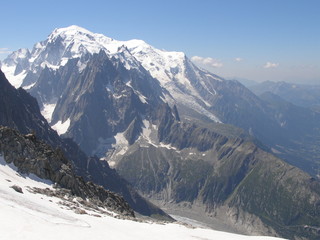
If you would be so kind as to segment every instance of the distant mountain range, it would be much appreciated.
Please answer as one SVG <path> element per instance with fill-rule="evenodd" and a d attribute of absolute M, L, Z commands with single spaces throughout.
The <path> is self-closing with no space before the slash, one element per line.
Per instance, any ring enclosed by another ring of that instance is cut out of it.
<path fill-rule="evenodd" d="M 249 89 L 259 96 L 260 95 L 266 92 L 270 92 L 279 96 L 285 100 L 299 106 L 313 109 L 314 110 L 320 110 L 320 85 L 295 84 L 284 82 L 277 82 L 267 81 L 259 84 L 250 85 Z"/>
<path fill-rule="evenodd" d="M 320 154 L 319 144 L 320 134 L 319 124 L 320 114 L 309 109 L 298 107 L 270 94 L 259 97 L 238 82 L 225 80 L 205 70 L 198 68 L 182 53 L 159 50 L 140 40 L 118 41 L 76 26 L 54 30 L 45 41 L 37 43 L 32 50 L 22 49 L 13 53 L 2 62 L 2 69 L 12 84 L 17 87 L 22 86 L 38 100 L 41 112 L 63 140 L 54 133 L 40 114 L 33 97 L 33 110 L 28 110 L 35 120 L 15 123 L 12 127 L 33 129 L 43 129 L 43 138 L 52 138 L 49 143 L 62 147 L 74 162 L 79 172 L 88 179 L 122 194 L 135 210 L 144 211 L 146 215 L 166 215 L 154 206 L 143 199 L 112 170 L 109 165 L 149 199 L 172 203 L 177 207 L 184 203 L 193 208 L 197 206 L 239 231 L 252 234 L 261 234 L 316 239 L 319 226 L 320 201 L 318 180 L 272 155 L 281 156 L 289 162 L 315 175 L 317 171 L 317 158 Z M 10 90 L 19 97 L 18 92 L 31 98 L 23 89 Z M 23 117 L 8 114 L 13 119 L 2 124 L 14 122 Z M 9 103 L 18 103 L 18 99 L 4 100 Z M 26 105 L 19 113 L 29 109 L 32 104 Z M 7 116 L 8 109 L 2 109 L 3 116 Z M 76 142 L 85 153 L 78 149 L 72 140 Z M 73 153 L 82 158 L 75 158 Z M 88 160 L 87 156 L 94 156 Z"/>

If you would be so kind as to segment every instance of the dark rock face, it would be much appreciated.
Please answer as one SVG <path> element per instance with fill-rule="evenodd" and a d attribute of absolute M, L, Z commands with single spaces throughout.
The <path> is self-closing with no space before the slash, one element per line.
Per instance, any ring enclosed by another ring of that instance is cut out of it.
<path fill-rule="evenodd" d="M 58 135 L 50 127 L 47 123 L 43 116 L 41 115 L 39 107 L 35 98 L 34 98 L 24 90 L 20 88 L 16 89 L 9 83 L 2 72 L 0 70 L 0 124 L 6 126 L 17 129 L 22 133 L 25 134 L 29 133 L 33 131 L 41 138 L 45 140 L 50 143 L 58 142 Z"/>
<path fill-rule="evenodd" d="M 129 141 L 133 142 L 139 135 L 141 128 L 141 119 L 145 116 L 151 116 L 153 111 L 162 103 L 161 97 L 165 91 L 160 87 L 159 83 L 148 74 L 146 70 L 141 67 L 128 69 L 117 59 L 110 59 L 103 50 L 98 54 L 94 54 L 86 64 L 85 68 L 80 73 L 76 66 L 80 61 L 80 59 L 72 59 L 64 66 L 57 71 L 53 71 L 48 69 L 43 70 L 36 85 L 30 91 L 38 100 L 40 104 L 52 101 L 57 98 L 57 104 L 52 119 L 52 125 L 60 120 L 64 123 L 68 118 L 72 121 L 67 133 L 63 137 L 70 137 L 90 156 L 97 146 L 99 138 L 105 139 L 111 138 L 119 132 L 123 132 L 132 124 L 126 135 Z"/>
<path fill-rule="evenodd" d="M 20 135 L 18 132 L 6 127 L 0 127 L 0 150 L 1 154 L 7 163 L 13 163 L 21 173 L 32 173 L 43 179 L 48 179 L 57 184 L 63 188 L 70 189 L 71 193 L 84 199 L 98 199 L 104 207 L 122 214 L 126 216 L 134 217 L 134 213 L 127 202 L 121 197 L 108 190 L 91 182 L 86 182 L 80 177 L 75 175 L 71 167 L 71 165 L 60 150 L 54 150 L 43 142 L 37 140 L 34 135 Z"/>

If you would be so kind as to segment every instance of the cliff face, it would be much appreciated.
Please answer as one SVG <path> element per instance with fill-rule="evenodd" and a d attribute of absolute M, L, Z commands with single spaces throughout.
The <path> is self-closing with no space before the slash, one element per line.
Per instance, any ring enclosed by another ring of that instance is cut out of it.
<path fill-rule="evenodd" d="M 51 144 L 59 142 L 58 136 L 55 131 L 51 129 L 47 122 L 41 114 L 38 104 L 36 99 L 34 98 L 24 90 L 22 88 L 16 89 L 12 86 L 10 84 L 0 69 L 0 125 L 7 126 L 19 130 L 21 133 L 26 134 L 31 132 L 35 132 L 40 138 L 44 139 Z"/>

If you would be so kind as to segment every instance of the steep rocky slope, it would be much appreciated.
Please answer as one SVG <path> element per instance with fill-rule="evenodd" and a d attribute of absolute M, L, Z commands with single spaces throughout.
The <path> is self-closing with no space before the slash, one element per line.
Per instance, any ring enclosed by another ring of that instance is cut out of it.
<path fill-rule="evenodd" d="M 71 190 L 71 194 L 81 197 L 84 201 L 92 202 L 96 207 L 100 206 L 112 211 L 118 212 L 125 216 L 134 217 L 134 212 L 126 201 L 121 197 L 91 182 L 86 182 L 80 177 L 75 175 L 72 169 L 71 164 L 64 156 L 61 150 L 55 150 L 43 142 L 38 140 L 34 134 L 22 135 L 16 131 L 7 127 L 0 126 L 0 154 L 8 164 L 13 163 L 21 173 L 30 173 L 34 174 L 40 178 L 50 180 L 59 187 Z"/>
<path fill-rule="evenodd" d="M 86 153 L 90 155 L 94 154 L 100 140 L 113 138 L 118 132 L 122 132 L 126 130 L 131 123 L 136 125 L 135 131 L 131 133 L 130 138 L 135 139 L 140 134 L 142 118 L 151 116 L 153 111 L 163 100 L 163 92 L 158 82 L 154 79 L 141 67 L 127 70 L 122 63 L 108 57 L 105 52 L 102 51 L 93 55 L 81 72 L 74 72 L 74 67 L 80 62 L 79 58 L 69 62 L 58 70 L 53 72 L 48 69 L 44 70 L 35 86 L 29 91 L 40 101 L 46 103 L 45 99 L 54 99 L 60 96 L 56 102 L 55 110 L 52 115 L 51 125 L 55 126 L 58 121 L 63 123 L 70 122 L 66 131 L 62 133 L 64 137 L 69 137 L 74 139 Z M 52 84 L 58 88 L 51 88 Z"/>
<path fill-rule="evenodd" d="M 71 139 L 60 139 L 56 132 L 52 130 L 41 114 L 36 100 L 22 88 L 16 89 L 8 82 L 1 70 L 0 71 L 0 125 L 6 126 L 17 129 L 24 134 L 34 133 L 38 138 L 53 146 L 55 148 L 61 148 L 65 155 L 70 161 L 77 175 L 79 175 L 83 177 L 85 181 L 91 181 L 123 196 L 134 210 L 141 214 L 149 216 L 156 216 L 161 218 L 172 219 L 167 215 L 163 211 L 141 197 L 134 189 L 134 188 L 118 175 L 116 171 L 110 168 L 107 162 L 101 162 L 97 157 L 87 157 Z"/>
<path fill-rule="evenodd" d="M 208 129 L 176 121 L 173 113 L 167 110 L 167 116 L 162 119 L 168 124 L 162 134 L 163 141 L 166 145 L 159 147 L 152 145 L 141 147 L 133 145 L 129 150 L 127 155 L 118 160 L 116 167 L 119 173 L 135 186 L 144 194 L 154 199 L 178 204 L 187 203 L 191 207 L 201 206 L 208 215 L 218 216 L 221 220 L 238 226 L 247 233 L 278 235 L 291 239 L 317 239 L 320 228 L 320 182 L 307 174 L 264 151 L 251 142 L 246 141 L 240 138 L 225 137 Z"/>

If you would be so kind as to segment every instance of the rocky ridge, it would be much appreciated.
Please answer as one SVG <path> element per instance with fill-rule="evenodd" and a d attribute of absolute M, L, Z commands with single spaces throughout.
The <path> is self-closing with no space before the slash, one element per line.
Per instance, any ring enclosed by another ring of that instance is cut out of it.
<path fill-rule="evenodd" d="M 81 198 L 83 202 L 90 202 L 97 207 L 102 207 L 128 217 L 135 217 L 134 212 L 127 202 L 122 197 L 91 182 L 86 182 L 80 177 L 75 175 L 73 171 L 70 163 L 64 156 L 61 150 L 57 149 L 55 150 L 43 142 L 38 140 L 35 135 L 31 134 L 25 135 L 21 135 L 16 131 L 7 127 L 0 126 L 0 153 L 8 164 L 13 163 L 21 173 L 34 174 L 40 178 L 50 180 L 58 186 L 59 188 L 71 190 L 70 191 L 69 195 L 77 196 Z M 64 189 L 58 191 L 66 193 Z M 35 189 L 35 191 L 41 191 Z"/>

